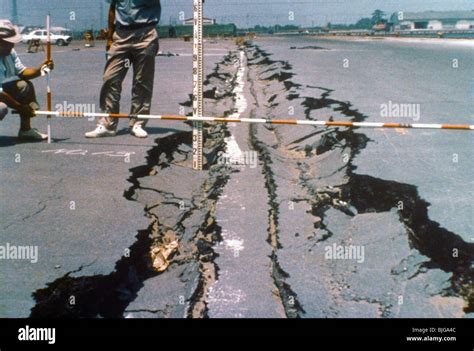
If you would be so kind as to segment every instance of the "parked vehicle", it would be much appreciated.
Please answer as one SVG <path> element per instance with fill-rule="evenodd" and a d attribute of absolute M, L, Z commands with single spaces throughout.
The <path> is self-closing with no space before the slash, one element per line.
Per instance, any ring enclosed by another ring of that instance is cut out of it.
<path fill-rule="evenodd" d="M 42 29 L 38 30 L 35 30 L 23 36 L 22 42 L 29 44 L 32 40 L 39 40 L 43 43 L 47 43 L 47 31 Z M 66 34 L 56 33 L 51 31 L 51 41 L 52 45 L 65 46 L 69 45 L 72 40 L 71 36 Z"/>
<path fill-rule="evenodd" d="M 388 31 L 389 29 L 389 27 L 387 23 L 381 23 L 374 25 L 372 28 L 373 31 L 376 32 Z"/>

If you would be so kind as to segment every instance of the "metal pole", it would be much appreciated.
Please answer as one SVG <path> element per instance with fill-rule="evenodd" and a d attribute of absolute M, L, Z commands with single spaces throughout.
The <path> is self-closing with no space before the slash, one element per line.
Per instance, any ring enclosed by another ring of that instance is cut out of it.
<path fill-rule="evenodd" d="M 47 36 L 47 52 L 46 57 L 47 55 L 47 60 L 50 61 L 52 57 L 51 48 L 51 38 L 50 34 L 51 26 L 51 17 L 49 13 L 47 16 L 46 22 Z M 47 107 L 48 111 L 52 111 L 52 97 L 50 81 L 50 74 L 49 70 L 46 71 L 47 87 Z M 48 144 L 51 144 L 52 140 L 51 129 L 51 115 L 47 115 L 48 121 L 48 125 L 47 129 L 48 137 Z"/>
<path fill-rule="evenodd" d="M 204 112 L 203 105 L 203 82 L 204 78 L 203 55 L 203 7 L 202 0 L 194 0 L 193 9 L 194 20 L 193 27 L 193 117 L 202 117 Z M 193 169 L 198 170 L 202 170 L 203 166 L 203 126 L 201 121 L 195 121 L 193 124 Z"/>

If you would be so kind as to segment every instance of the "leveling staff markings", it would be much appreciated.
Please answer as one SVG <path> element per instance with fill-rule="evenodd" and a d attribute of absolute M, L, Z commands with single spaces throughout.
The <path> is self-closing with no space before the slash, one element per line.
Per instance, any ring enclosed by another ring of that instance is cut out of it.
<path fill-rule="evenodd" d="M 194 19 L 193 28 L 193 102 L 192 100 L 193 117 L 202 117 L 204 112 L 203 93 L 204 69 L 203 56 L 204 52 L 203 47 L 203 0 L 194 0 L 193 7 L 193 15 Z M 193 127 L 193 135 L 192 139 L 193 145 L 193 170 L 202 170 L 203 166 L 203 127 L 202 122 L 198 120 L 194 120 Z"/>

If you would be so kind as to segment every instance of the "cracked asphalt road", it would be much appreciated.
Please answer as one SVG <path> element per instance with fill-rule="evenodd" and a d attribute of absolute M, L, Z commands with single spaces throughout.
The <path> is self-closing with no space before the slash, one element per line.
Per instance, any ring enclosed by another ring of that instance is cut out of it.
<path fill-rule="evenodd" d="M 188 124 L 174 123 L 150 124 L 151 137 L 140 141 L 123 132 L 116 138 L 86 141 L 81 136 L 94 123 L 77 120 L 58 120 L 54 125 L 56 144 L 15 144 L 15 120 L 11 116 L 0 125 L 0 157 L 6 166 L 0 175 L 8 187 L 2 187 L 2 201 L 2 238 L 11 243 L 39 245 L 40 263 L 6 262 L 0 268 L 12 283 L 1 287 L 0 316 L 26 317 L 33 306 L 33 316 L 140 317 L 470 317 L 473 305 L 472 193 L 456 184 L 472 184 L 472 160 L 469 153 L 473 138 L 468 134 L 409 131 L 326 129 L 232 125 L 206 126 L 206 172 L 191 171 L 191 130 Z M 212 54 L 206 61 L 206 110 L 209 114 L 269 118 L 380 120 L 380 105 L 389 101 L 421 103 L 422 122 L 453 122 L 448 118 L 455 113 L 459 123 L 470 123 L 472 108 L 466 95 L 472 80 L 472 52 L 462 46 L 416 45 L 399 41 L 362 41 L 268 38 L 237 48 L 232 41 L 211 42 Z M 58 89 L 58 102 L 93 101 L 99 88 L 103 52 L 96 49 L 58 53 L 55 85 L 62 79 L 74 82 L 79 72 L 87 72 L 91 88 L 71 87 L 71 82 Z M 154 112 L 189 113 L 190 56 L 159 58 Z M 149 270 L 149 248 L 179 239 L 180 247 L 167 271 L 158 275 Z M 218 162 L 220 152 L 236 146 L 243 151 L 256 151 L 260 160 L 256 168 L 225 167 Z M 328 259 L 325 252 L 330 247 L 364 247 L 365 256 L 360 259 Z M 190 43 L 163 41 L 163 51 L 190 52 Z M 460 58 L 461 69 L 454 73 L 448 68 L 451 57 Z M 64 306 L 70 294 L 78 297 L 78 306 Z M 70 72 L 63 67 L 74 60 L 80 71 Z M 461 161 L 444 167 L 455 152 Z M 294 43 L 309 50 L 289 49 Z M 452 257 L 452 249 L 459 249 L 459 257 Z M 20 153 L 21 163 L 14 162 Z"/>
<path fill-rule="evenodd" d="M 0 237 L 2 242 L 14 245 L 38 245 L 39 263 L 32 264 L 21 261 L 1 261 L 0 273 L 9 282 L 0 286 L 0 317 L 27 317 L 35 303 L 31 294 L 49 283 L 83 266 L 74 276 L 109 274 L 114 271 L 116 263 L 136 240 L 137 231 L 148 228 L 150 222 L 144 215 L 143 205 L 126 200 L 122 195 L 129 187 L 130 168 L 144 164 L 147 151 L 155 145 L 155 140 L 190 128 L 182 123 L 149 123 L 149 138 L 142 140 L 132 137 L 126 129 L 127 123 L 122 121 L 118 137 L 93 140 L 86 140 L 82 133 L 94 129 L 95 123 L 84 119 L 54 119 L 52 124 L 54 143 L 18 143 L 16 136 L 19 126 L 18 117 L 9 115 L 0 123 L 0 153 L 1 171 L 0 204 L 1 222 Z M 65 48 L 52 48 L 56 66 L 52 76 L 53 104 L 94 104 L 98 112 L 98 93 L 100 89 L 105 57 L 101 42 L 93 49 L 84 48 L 79 42 Z M 190 54 L 192 45 L 181 41 L 161 40 L 161 50 L 184 54 L 176 57 L 157 57 L 157 69 L 152 113 L 182 113 L 180 103 L 186 102 L 192 87 L 192 64 Z M 210 71 L 233 45 L 230 40 L 217 43 L 209 43 L 213 55 L 205 57 L 206 70 Z M 25 45 L 16 48 L 25 65 L 36 65 L 43 60 L 43 54 L 27 54 Z M 131 73 L 123 84 L 122 111 L 128 111 L 130 106 Z M 45 81 L 37 78 L 35 85 L 40 103 L 45 102 Z M 36 118 L 32 125 L 45 132 L 46 119 Z M 22 161 L 17 164 L 18 154 Z"/>

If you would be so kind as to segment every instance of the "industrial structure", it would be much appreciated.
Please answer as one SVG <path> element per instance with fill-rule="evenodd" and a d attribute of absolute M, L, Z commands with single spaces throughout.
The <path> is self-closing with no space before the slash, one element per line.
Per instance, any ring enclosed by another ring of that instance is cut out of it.
<path fill-rule="evenodd" d="M 397 12 L 392 15 L 389 22 L 390 26 L 393 31 L 408 30 L 465 30 L 474 29 L 474 10 L 472 11 L 448 11 L 440 12 L 436 11 L 414 12 Z"/>

